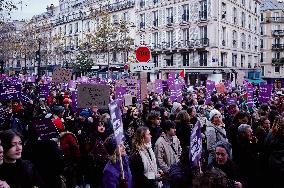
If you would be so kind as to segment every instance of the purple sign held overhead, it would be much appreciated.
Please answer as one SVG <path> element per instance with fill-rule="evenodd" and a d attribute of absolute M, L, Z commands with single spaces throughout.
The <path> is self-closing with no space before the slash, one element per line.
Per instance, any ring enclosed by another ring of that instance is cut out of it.
<path fill-rule="evenodd" d="M 49 85 L 47 84 L 40 84 L 39 87 L 39 94 L 40 98 L 45 98 L 46 99 L 48 97 L 49 93 Z"/>
<path fill-rule="evenodd" d="M 204 103 L 209 104 L 207 103 L 211 102 L 211 95 L 213 91 L 215 88 L 215 82 L 210 80 L 207 80 L 206 83 L 206 102 Z"/>
<path fill-rule="evenodd" d="M 254 90 L 252 85 L 247 85 L 247 92 L 248 96 L 247 101 L 248 108 L 252 108 L 254 104 L 253 96 L 253 92 Z"/>
<path fill-rule="evenodd" d="M 155 82 L 155 92 L 159 94 L 159 95 L 163 94 L 163 85 L 162 80 L 158 79 L 156 79 Z"/>
<path fill-rule="evenodd" d="M 124 137 L 123 125 L 122 121 L 121 112 L 116 100 L 109 104 L 109 108 L 111 116 L 111 121 L 113 125 L 114 135 L 118 144 L 119 144 L 123 141 Z"/>
<path fill-rule="evenodd" d="M 15 85 L 15 84 L 6 83 L 6 84 L 0 86 L 0 100 L 19 99 L 19 95 L 21 91 L 21 85 L 19 84 Z"/>
<path fill-rule="evenodd" d="M 272 93 L 273 85 L 271 84 L 260 84 L 259 96 L 258 99 L 260 103 L 268 103 L 271 97 Z"/>
<path fill-rule="evenodd" d="M 202 140 L 201 129 L 201 125 L 199 121 L 197 121 L 193 129 L 192 130 L 190 137 L 190 143 L 189 158 L 191 163 L 191 167 L 197 167 L 199 165 L 199 161 L 201 157 L 202 147 Z"/>
<path fill-rule="evenodd" d="M 124 94 L 126 93 L 126 87 L 116 87 L 115 92 L 115 97 L 119 106 L 121 106 L 123 102 L 124 98 Z"/>

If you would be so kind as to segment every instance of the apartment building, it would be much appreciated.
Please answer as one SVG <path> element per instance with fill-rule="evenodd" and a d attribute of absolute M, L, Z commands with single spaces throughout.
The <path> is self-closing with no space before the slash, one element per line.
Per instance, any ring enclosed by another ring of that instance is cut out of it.
<path fill-rule="evenodd" d="M 170 70 L 175 70 L 179 71 L 185 69 L 187 80 L 192 83 L 201 80 L 211 79 L 217 81 L 224 79 L 229 79 L 234 82 L 238 71 L 242 71 L 246 73 L 246 77 L 253 74 L 252 79 L 258 79 L 260 74 L 258 69 L 259 61 L 259 38 L 260 40 L 259 28 L 260 2 L 255 0 L 171 0 L 167 1 L 157 0 L 139 0 L 136 4 L 136 11 L 138 22 L 138 27 L 137 36 L 135 43 L 149 45 L 152 51 L 152 62 L 156 65 L 159 77 L 166 77 L 166 73 Z"/>
<path fill-rule="evenodd" d="M 261 48 L 260 63 L 262 71 L 262 76 L 268 83 L 272 83 L 279 88 L 283 88 L 284 84 L 284 3 L 276 0 L 271 0 L 262 2 L 261 11 Z"/>

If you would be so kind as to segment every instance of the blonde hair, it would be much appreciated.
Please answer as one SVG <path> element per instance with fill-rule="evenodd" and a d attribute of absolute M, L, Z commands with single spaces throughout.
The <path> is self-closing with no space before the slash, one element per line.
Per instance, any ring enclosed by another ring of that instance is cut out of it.
<path fill-rule="evenodd" d="M 149 128 L 144 126 L 140 126 L 142 127 L 138 127 L 135 133 L 133 140 L 133 152 L 141 150 L 146 146 L 144 146 L 145 142 L 145 136 L 148 129 L 149 131 Z"/>

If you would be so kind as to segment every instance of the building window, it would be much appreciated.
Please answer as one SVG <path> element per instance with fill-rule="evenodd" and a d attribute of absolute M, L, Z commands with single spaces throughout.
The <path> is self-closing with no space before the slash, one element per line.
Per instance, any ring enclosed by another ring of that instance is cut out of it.
<path fill-rule="evenodd" d="M 280 73 L 280 66 L 275 66 L 275 73 Z"/>
<path fill-rule="evenodd" d="M 232 54 L 232 67 L 236 67 L 237 65 L 237 54 Z"/>
<path fill-rule="evenodd" d="M 199 65 L 202 66 L 207 66 L 207 52 L 199 52 Z"/>
<path fill-rule="evenodd" d="M 78 48 L 79 44 L 79 39 L 76 35 L 75 40 L 75 47 Z"/>
<path fill-rule="evenodd" d="M 251 48 L 251 36 L 249 34 L 248 39 L 248 50 L 252 49 Z"/>
<path fill-rule="evenodd" d="M 59 29 L 59 35 L 63 34 L 60 32 L 62 32 L 62 28 L 60 26 Z"/>
<path fill-rule="evenodd" d="M 226 27 L 222 27 L 222 46 L 226 46 Z"/>
<path fill-rule="evenodd" d="M 263 62 L 264 60 L 264 56 L 262 51 L 260 54 L 260 62 Z"/>
<path fill-rule="evenodd" d="M 156 5 L 157 4 L 159 0 L 153 0 L 153 4 Z"/>
<path fill-rule="evenodd" d="M 21 67 L 21 62 L 22 61 L 18 60 L 17 61 L 16 67 Z"/>
<path fill-rule="evenodd" d="M 124 12 L 123 15 L 123 19 L 125 23 L 128 23 L 129 19 L 128 12 Z"/>
<path fill-rule="evenodd" d="M 145 29 L 145 14 L 140 14 L 140 22 L 141 20 L 140 25 L 140 29 Z"/>
<path fill-rule="evenodd" d="M 257 19 L 255 19 L 254 24 L 254 31 L 257 32 L 257 27 L 258 23 L 257 25 Z"/>
<path fill-rule="evenodd" d="M 72 34 L 72 24 L 70 24 L 69 27 L 69 34 Z"/>
<path fill-rule="evenodd" d="M 184 47 L 189 47 L 189 28 L 186 28 L 182 30 L 183 36 L 183 42 L 182 40 Z"/>
<path fill-rule="evenodd" d="M 222 67 L 226 66 L 227 54 L 228 53 L 221 52 L 221 65 Z"/>
<path fill-rule="evenodd" d="M 256 1 L 255 4 L 255 11 L 253 12 L 257 13 L 257 7 L 258 5 Z"/>
<path fill-rule="evenodd" d="M 264 76 L 264 66 L 261 66 L 261 75 Z"/>
<path fill-rule="evenodd" d="M 78 22 L 76 22 L 75 25 L 75 31 L 77 34 L 78 30 Z"/>
<path fill-rule="evenodd" d="M 199 16 L 201 20 L 207 20 L 207 0 L 202 0 L 200 3 L 200 11 Z"/>
<path fill-rule="evenodd" d="M 86 31 L 90 32 L 90 21 L 88 21 L 85 25 L 85 27 Z"/>
<path fill-rule="evenodd" d="M 114 50 L 113 55 L 113 62 L 116 62 L 117 60 L 117 54 Z"/>
<path fill-rule="evenodd" d="M 233 11 L 233 24 L 236 25 L 237 25 L 237 16 L 238 18 L 237 11 L 237 10 L 234 6 Z"/>
<path fill-rule="evenodd" d="M 158 11 L 153 11 L 153 25 L 154 27 L 158 27 Z"/>
<path fill-rule="evenodd" d="M 242 0 L 242 4 L 244 7 L 246 3 L 245 0 Z"/>
<path fill-rule="evenodd" d="M 232 40 L 233 38 L 232 45 L 233 43 L 233 48 L 237 48 L 237 33 L 234 29 L 232 36 L 233 34 Z"/>
<path fill-rule="evenodd" d="M 245 67 L 244 66 L 245 60 L 245 55 L 241 55 L 241 68 Z"/>
<path fill-rule="evenodd" d="M 280 52 L 275 52 L 274 55 L 275 60 L 276 59 L 280 59 Z"/>
<path fill-rule="evenodd" d="M 145 0 L 140 0 L 140 8 L 144 8 L 145 6 Z"/>
<path fill-rule="evenodd" d="M 183 12 L 182 16 L 182 20 L 186 22 L 190 21 L 189 20 L 189 5 L 187 4 L 183 5 L 182 6 Z"/>
<path fill-rule="evenodd" d="M 207 37 L 207 26 L 202 26 L 198 27 L 200 28 L 200 39 L 206 39 Z"/>
<path fill-rule="evenodd" d="M 155 65 L 155 67 L 158 67 L 158 55 L 152 55 L 153 62 Z"/>
<path fill-rule="evenodd" d="M 158 37 L 158 32 L 154 32 L 156 33 L 153 33 L 153 44 L 154 48 L 157 48 L 158 46 L 159 41 L 157 40 L 159 40 Z"/>
<path fill-rule="evenodd" d="M 165 60 L 166 60 L 167 67 L 168 66 L 173 66 L 173 54 L 169 54 L 171 55 L 167 55 Z"/>
<path fill-rule="evenodd" d="M 246 37 L 244 33 L 242 33 L 241 37 L 242 45 L 242 49 L 244 49 L 245 51 L 246 47 Z"/>
<path fill-rule="evenodd" d="M 222 6 L 221 9 L 222 13 L 221 14 L 221 18 L 225 20 L 226 18 L 226 10 L 227 12 L 226 8 L 227 10 L 226 3 L 222 2 Z"/>
<path fill-rule="evenodd" d="M 254 39 L 254 45 L 255 43 L 254 49 L 257 50 L 258 45 L 258 41 L 256 37 Z"/>
<path fill-rule="evenodd" d="M 173 23 L 173 8 L 167 8 L 166 10 L 167 14 L 167 18 L 165 19 L 167 19 L 167 23 L 168 25 Z"/>
<path fill-rule="evenodd" d="M 64 27 L 64 35 L 66 35 L 67 26 L 65 24 Z"/>
<path fill-rule="evenodd" d="M 248 21 L 248 26 L 250 30 L 251 28 L 251 16 L 249 14 Z"/>
<path fill-rule="evenodd" d="M 246 13 L 242 12 L 242 16 L 241 25 L 243 27 L 245 27 L 246 22 L 245 24 L 246 20 L 245 18 L 245 14 Z"/>
<path fill-rule="evenodd" d="M 167 39 L 167 43 L 166 47 L 168 48 L 172 48 L 173 46 L 173 31 L 167 31 L 166 33 Z"/>
<path fill-rule="evenodd" d="M 264 20 L 264 16 L 262 12 L 261 14 L 261 17 L 260 18 L 262 23 Z"/>
<path fill-rule="evenodd" d="M 183 62 L 183 66 L 189 66 L 189 54 L 187 51 L 186 53 L 182 53 Z"/>

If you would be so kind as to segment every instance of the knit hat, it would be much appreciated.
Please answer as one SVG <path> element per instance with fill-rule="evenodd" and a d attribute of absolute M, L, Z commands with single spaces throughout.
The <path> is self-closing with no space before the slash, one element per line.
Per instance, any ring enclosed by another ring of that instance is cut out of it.
<path fill-rule="evenodd" d="M 217 115 L 221 116 L 221 114 L 218 110 L 214 109 L 212 111 L 211 109 L 209 116 L 209 120 L 211 121 L 215 115 Z"/>
<path fill-rule="evenodd" d="M 111 156 L 114 154 L 117 147 L 117 143 L 115 138 L 114 135 L 110 135 L 106 140 L 105 139 L 104 146 L 108 154 Z"/>
<path fill-rule="evenodd" d="M 228 155 L 228 158 L 231 159 L 232 159 L 231 153 L 232 147 L 230 143 L 225 141 L 218 141 L 214 146 L 215 150 L 217 147 L 221 147 L 225 149 Z"/>
<path fill-rule="evenodd" d="M 60 114 L 65 110 L 64 107 L 55 105 L 52 110 L 55 115 L 59 115 Z"/>
<path fill-rule="evenodd" d="M 180 103 L 176 102 L 174 102 L 172 106 L 171 113 L 175 114 L 177 109 L 180 107 L 182 107 L 182 105 Z"/>

